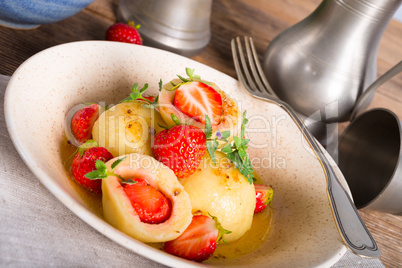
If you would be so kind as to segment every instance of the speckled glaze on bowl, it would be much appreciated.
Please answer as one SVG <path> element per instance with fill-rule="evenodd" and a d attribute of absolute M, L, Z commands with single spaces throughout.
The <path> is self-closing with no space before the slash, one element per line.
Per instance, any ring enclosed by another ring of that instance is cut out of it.
<path fill-rule="evenodd" d="M 41 0 L 37 1 L 27 0 L 0 0 L 0 25 L 12 28 L 23 29 L 29 29 L 37 27 L 42 24 L 47 24 L 57 22 L 65 19 L 76 14 L 94 1 L 95 0 Z"/>
<path fill-rule="evenodd" d="M 347 251 L 336 228 L 326 194 L 326 179 L 321 166 L 292 120 L 281 109 L 251 97 L 242 90 L 238 81 L 209 67 L 184 57 L 164 51 L 142 46 L 114 42 L 98 41 L 73 43 L 57 46 L 41 52 L 29 59 L 19 67 L 12 77 L 7 88 L 5 99 L 5 114 L 9 132 L 17 149 L 26 163 L 43 184 L 65 205 L 87 223 L 106 236 L 136 253 L 164 264 L 175 267 L 233 266 L 240 267 L 328 267 L 336 262 Z M 204 79 L 214 81 L 233 98 L 237 100 L 242 110 L 246 110 L 249 120 L 248 135 L 251 140 L 249 150 L 255 169 L 265 183 L 273 186 L 275 192 L 273 206 L 274 212 L 273 227 L 269 236 L 261 247 L 253 253 L 234 260 L 209 260 L 202 264 L 186 261 L 163 252 L 129 237 L 106 223 L 86 201 L 84 195 L 68 176 L 62 163 L 60 148 L 64 135 L 64 117 L 71 108 L 81 102 L 99 102 L 116 103 L 128 95 L 132 84 L 138 81 L 140 85 L 149 82 L 152 93 L 157 93 L 159 78 L 167 82 L 179 74 L 184 75 L 185 67 L 195 68 L 197 73 Z M 343 186 L 347 185 L 341 175 Z"/>

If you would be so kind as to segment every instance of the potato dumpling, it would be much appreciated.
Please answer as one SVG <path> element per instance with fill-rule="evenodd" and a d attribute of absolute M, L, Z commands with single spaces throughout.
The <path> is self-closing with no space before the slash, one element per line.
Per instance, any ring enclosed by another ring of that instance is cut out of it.
<path fill-rule="evenodd" d="M 175 79 L 170 82 L 165 84 L 164 84 L 162 89 L 159 95 L 158 107 L 162 117 L 168 126 L 175 124 L 172 118 L 171 114 L 173 114 L 178 118 L 181 123 L 185 123 L 193 125 L 199 128 L 203 129 L 205 128 L 204 123 L 195 120 L 182 112 L 178 108 L 174 106 L 174 101 L 176 90 L 172 90 L 173 85 L 177 85 L 184 81 L 179 79 Z M 213 132 L 212 136 L 215 137 L 216 132 L 218 129 L 222 132 L 230 129 L 232 135 L 237 135 L 240 129 L 241 123 L 242 121 L 241 112 L 238 107 L 236 102 L 232 99 L 214 83 L 210 86 L 221 95 L 222 101 L 222 117 L 221 122 L 217 125 L 213 127 Z M 195 82 L 200 80 L 194 79 Z"/>
<path fill-rule="evenodd" d="M 172 209 L 170 217 L 164 222 L 157 224 L 143 223 L 132 205 L 123 188 L 119 179 L 114 175 L 102 180 L 102 200 L 104 217 L 110 224 L 128 235 L 140 241 L 148 243 L 159 242 L 163 242 L 175 239 L 186 229 L 191 222 L 192 218 L 191 203 L 189 197 L 175 175 L 170 169 L 154 159 L 153 157 L 137 154 L 130 154 L 115 168 L 114 173 L 120 175 L 123 179 L 137 178 L 141 178 L 145 179 L 171 201 L 172 205 Z M 119 158 L 115 158 L 108 161 L 106 165 L 111 172 L 111 165 Z"/>
<path fill-rule="evenodd" d="M 190 197 L 192 206 L 193 213 L 200 211 L 204 214 L 208 213 L 217 217 L 223 228 L 233 233 L 225 235 L 226 242 L 231 242 L 240 238 L 251 226 L 253 218 L 256 201 L 254 185 L 249 183 L 245 177 L 238 171 L 222 152 L 216 152 L 217 164 L 214 165 L 208 153 L 205 155 L 197 171 L 192 175 L 184 179 L 180 180 Z"/>
<path fill-rule="evenodd" d="M 153 136 L 163 129 L 157 124 L 165 125 L 164 121 L 157 110 L 148 107 L 144 105 L 145 103 L 141 101 L 131 101 L 118 104 L 103 112 L 93 126 L 92 135 L 94 140 L 98 142 L 99 146 L 104 147 L 110 151 L 114 157 L 131 153 L 138 153 L 153 156 L 151 145 L 153 141 Z"/>

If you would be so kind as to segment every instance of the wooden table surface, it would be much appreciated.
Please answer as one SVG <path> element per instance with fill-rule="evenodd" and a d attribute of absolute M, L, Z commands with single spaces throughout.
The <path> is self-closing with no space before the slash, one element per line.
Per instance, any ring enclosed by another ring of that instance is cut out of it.
<path fill-rule="evenodd" d="M 253 37 L 258 52 L 261 57 L 267 46 L 274 37 L 287 28 L 301 20 L 313 11 L 319 4 L 321 0 L 214 0 L 211 21 L 212 38 L 210 43 L 204 51 L 192 58 L 236 78 L 230 50 L 230 41 L 233 37 L 247 35 Z M 103 40 L 107 27 L 116 21 L 115 13 L 117 8 L 118 0 L 95 0 L 95 2 L 79 13 L 72 17 L 60 22 L 48 25 L 44 25 L 32 30 L 15 30 L 0 26 L 0 74 L 11 76 L 18 66 L 31 56 L 40 51 L 59 44 L 82 40 Z M 382 252 L 381 260 L 386 267 L 402 267 L 402 217 L 383 213 L 360 211 L 362 217 L 378 244 Z M 378 54 L 378 75 L 382 74 L 402 59 L 402 23 L 392 20 L 387 27 L 379 45 Z M 385 107 L 393 111 L 402 119 L 402 75 L 400 74 L 379 89 L 370 107 Z"/>

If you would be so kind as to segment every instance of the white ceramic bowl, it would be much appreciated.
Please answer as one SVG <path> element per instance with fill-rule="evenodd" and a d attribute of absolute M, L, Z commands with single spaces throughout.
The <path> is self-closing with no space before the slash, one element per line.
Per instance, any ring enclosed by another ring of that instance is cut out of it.
<path fill-rule="evenodd" d="M 19 153 L 29 167 L 42 183 L 46 187 L 65 205 L 83 220 L 109 238 L 139 254 L 169 266 L 190 267 L 203 265 L 172 256 L 129 237 L 114 228 L 104 221 L 98 208 L 92 206 L 87 194 L 71 180 L 62 163 L 61 146 L 64 138 L 65 116 L 72 107 L 81 102 L 99 102 L 116 103 L 128 95 L 131 87 L 135 82 L 150 83 L 150 91 L 157 93 L 159 78 L 166 82 L 179 74 L 184 75 L 185 67 L 195 68 L 197 73 L 204 79 L 214 81 L 233 98 L 237 100 L 242 110 L 247 110 L 249 120 L 248 135 L 251 140 L 249 153 L 262 180 L 274 188 L 273 217 L 273 227 L 267 239 L 259 249 L 250 254 L 235 260 L 210 260 L 204 263 L 212 266 L 283 267 L 328 267 L 336 262 L 346 251 L 335 225 L 326 194 L 326 179 L 321 166 L 292 120 L 279 108 L 251 97 L 243 91 L 238 81 L 209 67 L 187 58 L 163 51 L 147 47 L 114 42 L 91 41 L 73 43 L 57 46 L 41 52 L 29 59 L 19 67 L 12 77 L 7 88 L 5 100 L 5 113 L 9 133 Z M 342 178 L 343 185 L 347 187 L 345 182 Z"/>

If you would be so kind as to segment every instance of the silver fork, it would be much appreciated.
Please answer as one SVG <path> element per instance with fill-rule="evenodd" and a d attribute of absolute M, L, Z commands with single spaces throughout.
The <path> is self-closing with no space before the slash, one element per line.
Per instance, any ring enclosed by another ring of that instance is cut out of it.
<path fill-rule="evenodd" d="M 240 82 L 246 90 L 253 96 L 279 106 L 285 110 L 297 125 L 299 128 L 320 162 L 327 179 L 327 193 L 334 218 L 341 237 L 348 249 L 357 255 L 370 258 L 378 258 L 381 254 L 377 245 L 361 218 L 356 208 L 349 195 L 341 185 L 325 154 L 317 142 L 312 136 L 304 124 L 299 118 L 291 106 L 279 99 L 271 88 L 260 65 L 258 58 L 252 39 L 245 36 L 245 53 L 243 50 L 241 38 L 238 37 L 232 40 L 231 44 L 235 68 Z"/>

